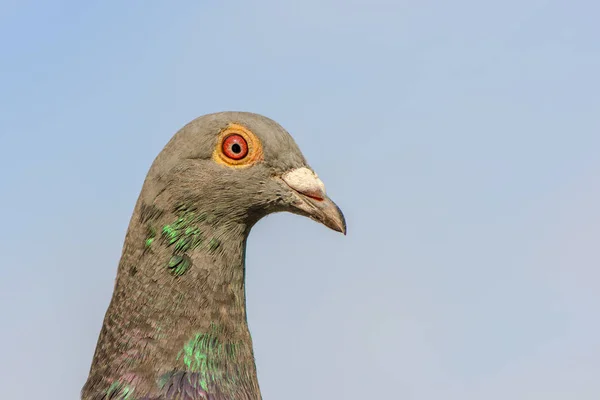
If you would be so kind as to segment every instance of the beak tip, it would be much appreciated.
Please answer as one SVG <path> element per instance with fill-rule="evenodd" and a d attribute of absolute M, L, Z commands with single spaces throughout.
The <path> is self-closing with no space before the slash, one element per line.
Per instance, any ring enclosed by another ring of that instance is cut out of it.
<path fill-rule="evenodd" d="M 312 213 L 308 213 L 311 218 L 320 223 L 337 232 L 342 233 L 345 237 L 347 234 L 347 227 L 344 215 L 338 206 L 330 199 L 326 197 L 323 201 L 313 202 L 313 204 L 317 204 L 321 207 L 318 212 Z"/>
<path fill-rule="evenodd" d="M 336 204 L 335 208 L 337 212 L 336 219 L 335 217 L 333 218 L 334 222 L 334 224 L 333 222 L 334 228 L 333 229 L 341 233 L 345 236 L 347 235 L 347 227 L 345 218 L 342 212 Z"/>
<path fill-rule="evenodd" d="M 342 222 L 340 231 L 345 237 L 347 234 L 347 228 L 345 219 L 343 215 L 343 214 L 340 213 L 340 214 L 342 218 Z"/>
<path fill-rule="evenodd" d="M 318 221 L 320 222 L 328 227 L 334 231 L 341 233 L 345 236 L 347 235 L 347 229 L 345 223 L 339 223 L 339 221 L 328 221 L 326 222 L 322 221 Z"/>

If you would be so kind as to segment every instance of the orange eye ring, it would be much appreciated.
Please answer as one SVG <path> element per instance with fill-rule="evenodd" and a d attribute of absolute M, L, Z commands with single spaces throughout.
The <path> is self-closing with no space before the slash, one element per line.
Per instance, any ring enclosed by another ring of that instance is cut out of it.
<path fill-rule="evenodd" d="M 228 167 L 241 168 L 248 167 L 258 162 L 263 160 L 263 150 L 261 142 L 255 134 L 243 125 L 235 123 L 231 123 L 224 129 L 219 134 L 213 153 L 213 160 L 217 163 Z"/>
<path fill-rule="evenodd" d="M 233 134 L 225 138 L 222 145 L 222 151 L 224 155 L 234 160 L 238 160 L 242 159 L 247 156 L 248 152 L 248 144 L 242 136 L 238 134 Z"/>

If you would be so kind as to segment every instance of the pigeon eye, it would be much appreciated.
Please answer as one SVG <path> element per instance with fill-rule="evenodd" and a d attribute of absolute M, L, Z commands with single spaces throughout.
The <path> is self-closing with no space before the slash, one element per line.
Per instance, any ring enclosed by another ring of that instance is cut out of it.
<path fill-rule="evenodd" d="M 246 168 L 264 160 L 262 144 L 259 138 L 248 128 L 238 123 L 231 123 L 220 132 L 217 138 L 216 145 L 213 151 L 213 155 L 212 159 L 217 163 L 228 167 L 239 168 Z"/>
<path fill-rule="evenodd" d="M 230 158 L 234 160 L 240 160 L 247 156 L 248 152 L 248 144 L 242 136 L 237 134 L 234 134 L 229 136 L 223 141 L 222 150 L 225 155 Z"/>

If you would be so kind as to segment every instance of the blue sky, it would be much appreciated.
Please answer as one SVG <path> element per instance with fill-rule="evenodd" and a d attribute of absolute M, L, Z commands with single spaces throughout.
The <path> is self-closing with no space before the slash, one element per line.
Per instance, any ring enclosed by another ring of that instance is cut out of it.
<path fill-rule="evenodd" d="M 0 168 L 0 205 L 5 223 L 0 235 L 3 264 L 0 277 L 1 354 L 0 379 L 6 399 L 75 399 L 86 378 L 102 319 L 109 301 L 125 230 L 148 167 L 174 132 L 198 115 L 224 110 L 245 110 L 265 114 L 289 129 L 349 221 L 347 238 L 299 216 L 278 214 L 261 221 L 250 235 L 247 265 L 248 312 L 264 399 L 364 399 L 465 400 L 598 399 L 600 395 L 600 178 L 600 5 L 591 1 L 530 1 L 526 2 L 331 0 L 228 2 L 163 1 L 118 1 L 0 1 Z"/>

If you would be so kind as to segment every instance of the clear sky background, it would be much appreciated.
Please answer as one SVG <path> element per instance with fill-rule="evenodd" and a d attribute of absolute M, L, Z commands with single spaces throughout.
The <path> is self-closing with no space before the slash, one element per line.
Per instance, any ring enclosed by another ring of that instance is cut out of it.
<path fill-rule="evenodd" d="M 0 208 L 2 212 L 0 294 L 0 384 L 3 399 L 77 400 L 88 370 L 110 295 L 130 215 L 150 163 L 175 131 L 199 115 L 222 110 L 245 110 L 265 114 L 288 128 L 348 219 L 347 238 L 299 216 L 278 214 L 261 221 L 250 235 L 247 265 L 248 312 L 264 399 L 532 400 L 600 399 L 600 5 L 594 1 L 391 1 L 375 0 L 231 1 L 12 1 L 0 1 Z"/>

